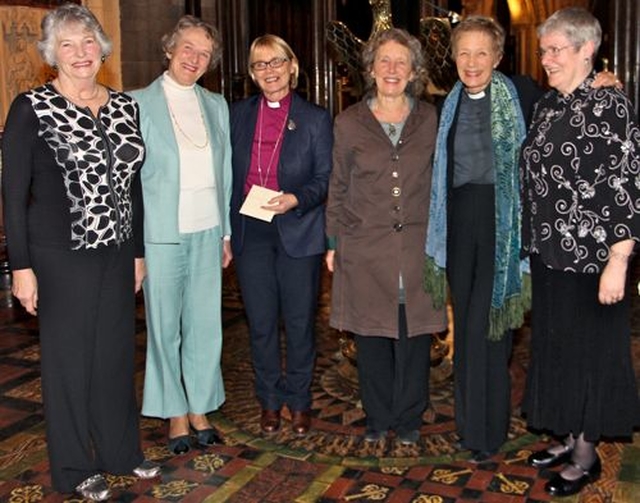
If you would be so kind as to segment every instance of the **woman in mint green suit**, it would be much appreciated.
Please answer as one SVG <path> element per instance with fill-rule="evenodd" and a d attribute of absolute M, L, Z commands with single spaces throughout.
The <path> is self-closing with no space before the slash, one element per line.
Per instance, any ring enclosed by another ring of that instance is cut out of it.
<path fill-rule="evenodd" d="M 148 341 L 142 415 L 169 418 L 168 448 L 175 454 L 187 453 L 191 445 L 190 429 L 194 430 L 197 443 L 202 447 L 222 442 L 205 415 L 217 409 L 225 399 L 220 363 L 222 340 L 221 317 L 221 269 L 231 262 L 229 211 L 231 176 L 228 107 L 223 97 L 205 90 L 195 82 L 220 60 L 221 41 L 214 27 L 192 16 L 183 16 L 172 31 L 162 38 L 163 47 L 169 68 L 146 88 L 131 93 L 139 103 L 141 114 L 141 128 L 147 148 L 147 156 L 141 173 L 145 210 L 144 229 L 147 276 L 144 285 Z"/>

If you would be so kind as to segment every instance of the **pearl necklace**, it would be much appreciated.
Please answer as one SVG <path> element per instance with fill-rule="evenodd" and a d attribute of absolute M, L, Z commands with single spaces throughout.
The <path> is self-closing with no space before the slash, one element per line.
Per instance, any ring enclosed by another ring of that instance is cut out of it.
<path fill-rule="evenodd" d="M 197 149 L 201 150 L 206 148 L 209 144 L 209 136 L 208 131 L 201 109 L 199 105 L 199 114 L 202 127 L 205 133 L 205 139 L 203 144 L 196 143 L 183 129 L 180 125 L 175 115 L 169 100 L 165 95 L 166 100 L 170 115 L 173 123 L 182 136 L 192 145 Z"/>
<path fill-rule="evenodd" d="M 262 164 L 262 154 L 261 156 L 262 148 L 263 129 L 264 115 L 264 102 L 267 98 L 262 98 L 260 101 L 260 105 L 258 123 L 259 128 L 258 131 L 258 155 L 257 164 L 260 186 L 266 187 L 276 152 L 283 136 L 284 129 L 287 122 L 287 117 L 284 118 L 279 134 L 277 138 L 268 163 L 266 174 L 263 179 Z"/>

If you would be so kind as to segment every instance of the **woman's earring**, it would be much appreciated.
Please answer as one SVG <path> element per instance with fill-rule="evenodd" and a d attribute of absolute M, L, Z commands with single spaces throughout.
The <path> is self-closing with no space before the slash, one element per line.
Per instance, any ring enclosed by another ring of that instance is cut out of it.
<path fill-rule="evenodd" d="M 107 56 L 103 55 L 101 57 L 101 61 L 103 64 L 106 60 L 106 57 Z"/>

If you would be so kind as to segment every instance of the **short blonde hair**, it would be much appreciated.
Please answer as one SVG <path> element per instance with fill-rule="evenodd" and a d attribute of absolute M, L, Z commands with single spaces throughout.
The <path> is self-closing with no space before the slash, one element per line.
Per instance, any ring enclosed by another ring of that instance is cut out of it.
<path fill-rule="evenodd" d="M 294 52 L 287 42 L 279 36 L 271 34 L 265 34 L 258 37 L 251 44 L 249 52 L 248 71 L 255 83 L 255 75 L 251 66 L 256 50 L 259 48 L 267 47 L 279 52 L 291 62 L 294 70 L 289 83 L 291 89 L 295 89 L 298 85 L 299 69 L 299 62 Z"/>

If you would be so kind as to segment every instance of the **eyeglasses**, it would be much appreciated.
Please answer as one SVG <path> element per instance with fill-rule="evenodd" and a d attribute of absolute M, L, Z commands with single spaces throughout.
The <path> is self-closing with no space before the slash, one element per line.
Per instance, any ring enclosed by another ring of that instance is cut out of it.
<path fill-rule="evenodd" d="M 561 47 L 557 47 L 553 46 L 546 49 L 539 49 L 536 53 L 541 60 L 546 54 L 547 55 L 555 59 L 563 50 L 573 46 L 572 43 Z"/>
<path fill-rule="evenodd" d="M 250 64 L 251 69 L 255 71 L 264 71 L 268 67 L 275 69 L 280 68 L 284 63 L 289 61 L 289 58 L 278 57 L 272 59 L 269 61 L 257 61 Z"/>

